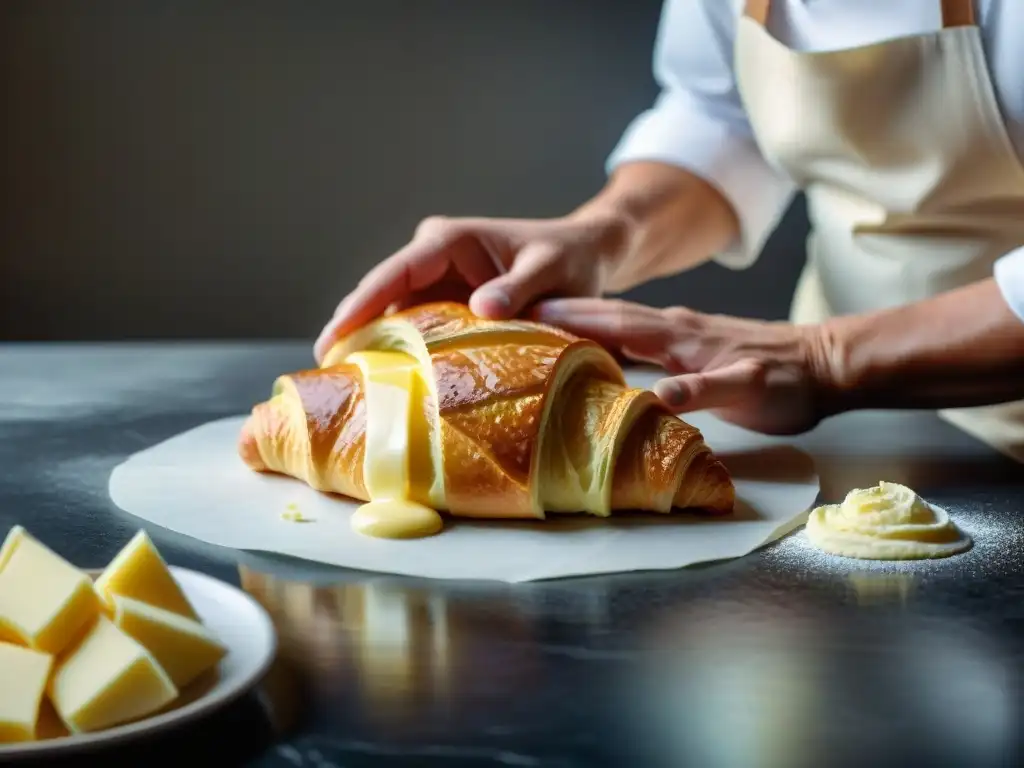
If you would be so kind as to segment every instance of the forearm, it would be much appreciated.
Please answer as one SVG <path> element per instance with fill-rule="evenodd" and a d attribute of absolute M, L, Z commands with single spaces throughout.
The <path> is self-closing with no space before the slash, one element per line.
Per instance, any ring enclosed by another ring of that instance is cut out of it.
<path fill-rule="evenodd" d="M 922 301 L 877 313 L 836 318 L 821 325 L 837 411 L 859 408 L 939 408 L 984 405 L 1024 398 L 1024 323 L 1011 311 L 993 278 Z"/>
<path fill-rule="evenodd" d="M 622 291 L 650 280 L 683 271 L 703 263 L 735 241 L 738 236 L 738 223 L 733 209 L 720 192 L 702 178 L 677 166 L 653 162 L 630 162 L 619 167 L 599 194 L 571 215 L 582 218 L 593 217 L 611 219 L 622 234 L 619 247 L 613 254 L 608 270 L 609 277 L 607 291 Z"/>

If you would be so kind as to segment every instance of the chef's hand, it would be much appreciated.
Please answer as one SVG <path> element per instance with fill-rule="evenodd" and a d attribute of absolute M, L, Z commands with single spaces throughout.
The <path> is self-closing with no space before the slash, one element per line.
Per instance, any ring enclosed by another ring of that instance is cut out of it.
<path fill-rule="evenodd" d="M 541 302 L 533 311 L 534 318 L 598 342 L 628 358 L 661 366 L 671 375 L 657 382 L 654 390 L 675 413 L 709 409 L 726 420 L 755 431 L 772 434 L 795 434 L 811 428 L 831 412 L 830 393 L 835 376 L 827 340 L 816 326 L 801 326 L 703 314 L 683 308 L 657 309 L 624 301 L 593 299 L 566 299 Z"/>
<path fill-rule="evenodd" d="M 371 270 L 340 304 L 315 344 L 316 359 L 320 362 L 333 343 L 390 309 L 436 300 L 466 301 L 477 316 L 493 319 L 512 318 L 543 296 L 595 296 L 601 293 L 617 259 L 625 248 L 625 227 L 615 216 L 591 214 L 544 220 L 429 217 L 419 225 L 411 242 Z"/>

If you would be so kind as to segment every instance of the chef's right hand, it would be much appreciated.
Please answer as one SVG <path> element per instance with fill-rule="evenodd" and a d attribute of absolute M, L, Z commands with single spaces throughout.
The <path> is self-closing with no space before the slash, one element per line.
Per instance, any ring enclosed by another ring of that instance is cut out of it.
<path fill-rule="evenodd" d="M 372 269 L 339 305 L 315 344 L 315 353 L 319 362 L 334 343 L 390 309 L 436 299 L 468 301 L 470 308 L 479 316 L 491 319 L 512 318 L 541 298 L 598 296 L 604 291 L 627 246 L 627 231 L 622 220 L 612 215 L 579 212 L 568 217 L 543 220 L 429 217 L 419 225 L 411 242 Z"/>

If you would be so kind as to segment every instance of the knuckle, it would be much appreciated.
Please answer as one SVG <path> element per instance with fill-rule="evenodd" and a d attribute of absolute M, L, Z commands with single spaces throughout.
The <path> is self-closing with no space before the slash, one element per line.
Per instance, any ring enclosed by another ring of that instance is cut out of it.
<path fill-rule="evenodd" d="M 701 315 L 693 310 L 680 306 L 674 306 L 661 310 L 670 327 L 677 329 L 693 331 L 698 329 L 701 324 Z"/>
<path fill-rule="evenodd" d="M 765 360 L 753 358 L 745 361 L 745 365 L 749 378 L 755 382 L 763 382 L 766 378 L 768 374 L 768 367 Z"/>
<path fill-rule="evenodd" d="M 535 241 L 530 249 L 529 258 L 530 265 L 536 270 L 554 271 L 563 274 L 567 269 L 566 261 L 563 257 L 563 249 L 556 243 L 548 241 Z"/>
<path fill-rule="evenodd" d="M 627 306 L 624 302 L 616 301 L 609 316 L 609 321 L 611 329 L 616 336 L 620 336 L 625 334 L 629 327 L 628 310 Z"/>
<path fill-rule="evenodd" d="M 692 370 L 692 366 L 686 356 L 679 351 L 674 345 L 668 345 L 664 352 L 663 362 L 661 363 L 667 372 L 678 375 L 686 372 Z"/>

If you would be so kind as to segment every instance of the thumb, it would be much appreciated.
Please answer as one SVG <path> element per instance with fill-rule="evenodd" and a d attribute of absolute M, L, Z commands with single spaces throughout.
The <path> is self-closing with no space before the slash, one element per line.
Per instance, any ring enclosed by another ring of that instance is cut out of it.
<path fill-rule="evenodd" d="M 722 408 L 734 405 L 754 396 L 763 385 L 765 372 L 762 362 L 754 359 L 744 359 L 719 368 L 700 373 L 690 373 L 660 380 L 654 386 L 654 391 L 674 413 Z"/>
<path fill-rule="evenodd" d="M 509 271 L 480 286 L 471 296 L 469 305 L 472 311 L 479 316 L 492 319 L 504 319 L 516 316 L 526 307 L 558 285 L 561 272 L 557 263 L 561 250 L 557 245 L 545 242 L 531 242 L 522 248 L 516 256 Z"/>

